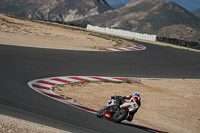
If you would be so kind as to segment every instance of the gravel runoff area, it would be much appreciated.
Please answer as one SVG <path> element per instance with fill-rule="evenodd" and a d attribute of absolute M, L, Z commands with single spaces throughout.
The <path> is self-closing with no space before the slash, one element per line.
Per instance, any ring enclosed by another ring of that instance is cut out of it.
<path fill-rule="evenodd" d="M 131 122 L 158 130 L 176 133 L 200 133 L 200 80 L 170 80 L 164 79 L 160 80 L 140 79 L 133 79 L 126 83 L 100 82 L 91 82 L 75 83 L 58 86 L 55 86 L 52 90 L 61 96 L 71 99 L 85 106 L 98 110 L 106 105 L 107 100 L 113 95 L 124 95 L 126 96 L 136 92 L 140 93 L 142 101 L 141 107 L 136 114 L 134 120 Z"/>
<path fill-rule="evenodd" d="M 123 40 L 116 37 L 112 37 L 110 36 L 92 32 L 87 32 L 82 29 L 78 28 L 74 28 L 69 26 L 60 25 L 55 23 L 39 22 L 40 21 L 35 22 L 13 18 L 0 14 L 0 44 L 14 45 L 21 46 L 33 47 L 48 48 L 60 49 L 77 50 L 97 51 L 102 50 L 105 48 L 112 48 L 129 47 L 133 46 L 133 43 L 128 41 Z"/>
<path fill-rule="evenodd" d="M 60 130 L 53 128 L 47 127 L 42 125 L 27 121 L 15 118 L 8 116 L 7 116 L 0 114 L 0 133 L 68 133 L 70 132 Z"/>

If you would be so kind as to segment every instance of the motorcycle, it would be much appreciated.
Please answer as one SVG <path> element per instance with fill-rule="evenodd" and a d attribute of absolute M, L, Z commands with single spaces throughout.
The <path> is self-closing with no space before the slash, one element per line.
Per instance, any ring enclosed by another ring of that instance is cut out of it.
<path fill-rule="evenodd" d="M 128 113 L 132 111 L 133 109 L 137 108 L 138 105 L 133 102 L 129 101 L 126 101 L 121 104 L 118 108 L 115 108 L 117 104 L 117 101 L 113 99 L 109 99 L 107 103 L 107 106 L 105 106 L 97 112 L 96 116 L 99 118 L 102 118 L 103 117 L 108 119 L 116 123 L 120 123 L 122 120 L 126 120 L 127 118 Z"/>

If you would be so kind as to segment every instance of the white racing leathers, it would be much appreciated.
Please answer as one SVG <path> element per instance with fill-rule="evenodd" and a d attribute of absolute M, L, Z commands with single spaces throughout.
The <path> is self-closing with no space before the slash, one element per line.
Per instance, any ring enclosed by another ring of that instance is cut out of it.
<path fill-rule="evenodd" d="M 128 99 L 128 101 L 124 102 L 121 106 L 120 104 L 120 108 L 125 108 L 125 107 L 129 109 L 129 116 L 127 118 L 128 121 L 132 121 L 133 118 L 135 113 L 136 113 L 139 108 L 141 104 L 140 99 L 139 97 L 134 97 L 131 96 L 127 97 L 123 97 L 123 99 Z"/>
<path fill-rule="evenodd" d="M 129 109 L 129 112 L 135 112 L 139 107 L 139 106 L 135 101 L 131 99 L 131 100 L 123 103 L 120 107 L 121 108 L 125 108 L 125 107 Z"/>

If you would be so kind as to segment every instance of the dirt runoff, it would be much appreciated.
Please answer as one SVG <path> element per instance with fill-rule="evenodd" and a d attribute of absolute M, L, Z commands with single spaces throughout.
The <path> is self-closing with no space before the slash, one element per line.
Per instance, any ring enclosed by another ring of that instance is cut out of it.
<path fill-rule="evenodd" d="M 26 20 L 22 20 L 6 16 L 2 14 L 0 14 L 0 44 L 16 45 L 21 46 L 39 47 L 44 48 L 69 49 L 67 50 L 85 50 L 96 51 L 101 50 L 105 48 L 124 47 L 128 47 L 133 46 L 133 43 L 119 39 L 115 37 L 108 37 L 108 36 L 97 33 L 88 32 L 82 31 L 84 29 L 74 28 L 67 26 L 57 24 L 41 22 L 34 22 Z"/>
<path fill-rule="evenodd" d="M 200 80 L 158 80 L 136 79 L 132 79 L 130 83 L 110 83 L 106 82 L 84 83 L 79 83 L 69 84 L 62 86 L 58 86 L 53 89 L 56 93 L 67 98 L 71 98 L 81 104 L 88 107 L 98 110 L 102 107 L 106 105 L 107 100 L 113 95 L 129 95 L 135 92 L 140 93 L 142 100 L 141 108 L 137 112 L 133 121 L 133 123 L 168 132 L 179 133 L 200 133 Z"/>
<path fill-rule="evenodd" d="M 3 115 L 0 114 L 0 133 L 65 133 L 63 132 L 67 133 L 69 132 L 67 132 L 53 128 L 51 128 L 38 124 L 34 123 L 19 119 Z"/>

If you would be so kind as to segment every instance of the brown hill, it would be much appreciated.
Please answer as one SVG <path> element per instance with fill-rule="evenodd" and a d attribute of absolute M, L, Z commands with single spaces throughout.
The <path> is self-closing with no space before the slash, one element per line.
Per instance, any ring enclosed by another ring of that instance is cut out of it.
<path fill-rule="evenodd" d="M 21 17 L 33 19 L 39 19 L 53 21 L 60 21 L 64 22 L 76 20 L 84 18 L 90 16 L 99 14 L 111 9 L 113 9 L 103 0 L 87 0 L 87 2 L 84 0 L 1 0 L 0 9 L 0 13 L 9 14 Z"/>
<path fill-rule="evenodd" d="M 84 19 L 81 23 L 87 23 L 103 27 L 109 27 L 116 28 L 138 32 L 144 33 L 155 34 L 162 36 L 170 37 L 174 37 L 173 35 L 174 33 L 180 33 L 185 32 L 186 28 L 196 32 L 192 32 L 193 36 L 197 36 L 199 35 L 200 19 L 182 7 L 174 3 L 169 2 L 165 2 L 161 0 L 138 0 L 136 1 L 128 4 L 124 7 L 120 9 L 106 12 L 106 13 L 98 15 Z M 187 36 L 186 39 L 188 40 L 198 41 L 199 38 L 191 38 Z M 178 35 L 176 35 L 176 38 L 180 39 L 181 38 L 185 38 L 182 33 Z M 173 34 L 170 31 L 172 27 L 178 27 L 173 30 Z M 180 28 L 178 28 L 179 27 L 184 27 L 184 29 Z M 188 32 L 186 33 L 190 34 L 192 33 Z"/>

